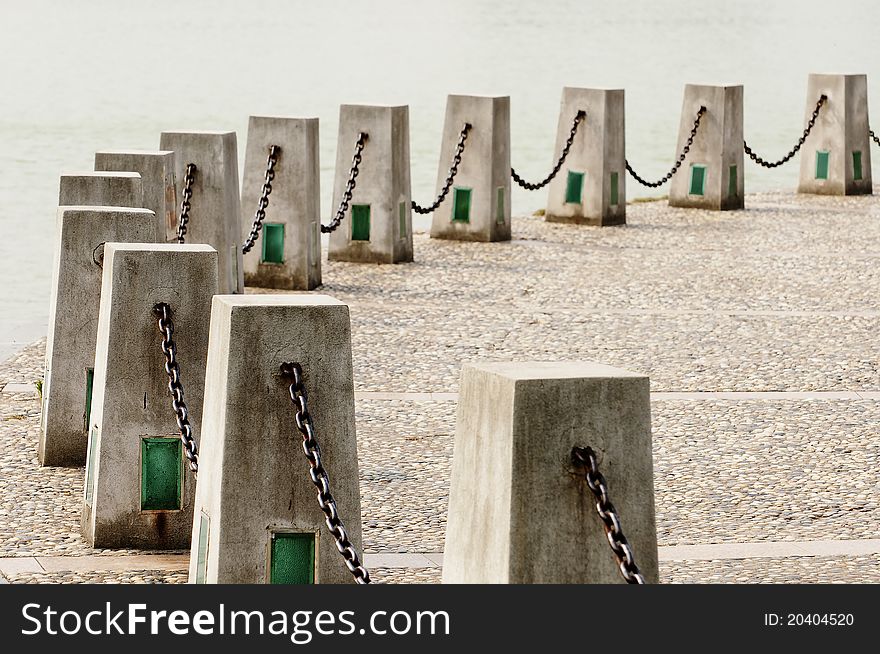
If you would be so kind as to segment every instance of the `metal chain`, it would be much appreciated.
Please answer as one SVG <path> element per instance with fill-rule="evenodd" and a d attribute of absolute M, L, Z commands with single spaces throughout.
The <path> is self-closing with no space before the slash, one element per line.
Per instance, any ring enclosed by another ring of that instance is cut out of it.
<path fill-rule="evenodd" d="M 303 439 L 302 448 L 310 467 L 309 474 L 312 482 L 318 490 L 317 497 L 319 507 L 324 514 L 326 524 L 335 541 L 336 547 L 344 560 L 346 566 L 358 584 L 369 584 L 371 580 L 368 572 L 362 564 L 358 555 L 351 543 L 343 523 L 339 516 L 335 500 L 331 494 L 329 477 L 323 466 L 320 447 L 315 437 L 312 419 L 308 410 L 306 389 L 303 380 L 302 367 L 297 363 L 282 363 L 281 368 L 282 375 L 292 379 L 289 389 L 290 398 L 295 407 L 295 424 Z"/>
<path fill-rule="evenodd" d="M 435 200 L 430 206 L 422 207 L 414 201 L 411 201 L 412 210 L 419 214 L 427 214 L 436 210 L 448 195 L 455 177 L 458 171 L 468 134 L 472 128 L 472 124 L 465 122 L 460 132 L 453 160 L 442 188 Z"/>
<path fill-rule="evenodd" d="M 261 190 L 261 194 L 255 215 L 252 228 L 248 237 L 242 247 L 242 253 L 246 254 L 252 249 L 259 237 L 263 222 L 266 216 L 266 210 L 269 204 L 269 196 L 272 191 L 272 185 L 275 175 L 274 169 L 281 151 L 280 147 L 276 145 L 270 145 L 264 182 Z"/>
<path fill-rule="evenodd" d="M 356 184 L 356 179 L 359 173 L 359 168 L 362 161 L 361 155 L 368 137 L 368 133 L 360 132 L 357 139 L 355 153 L 353 157 L 348 179 L 342 199 L 334 217 L 328 225 L 321 225 L 321 233 L 330 233 L 336 230 L 341 223 L 349 207 Z"/>
<path fill-rule="evenodd" d="M 568 137 L 561 153 L 551 172 L 540 182 L 531 184 L 518 175 L 515 169 L 511 168 L 511 175 L 514 181 L 520 186 L 528 190 L 537 190 L 545 186 L 556 177 L 568 155 L 571 148 L 580 124 L 586 118 L 586 112 L 580 109 L 573 120 L 571 128 Z"/>
<path fill-rule="evenodd" d="M 189 213 L 191 208 L 192 188 L 195 181 L 195 176 L 197 169 L 196 165 L 192 163 L 188 163 L 185 170 L 183 193 L 183 198 L 181 204 L 178 225 L 177 240 L 179 244 L 184 244 L 187 231 L 187 226 L 189 219 Z"/>
<path fill-rule="evenodd" d="M 621 575 L 628 584 L 646 584 L 645 580 L 634 560 L 632 549 L 623 533 L 619 516 L 608 496 L 607 482 L 599 470 L 595 452 L 589 447 L 584 448 L 576 447 L 572 449 L 572 460 L 585 468 L 585 479 L 590 490 L 596 499 L 596 511 L 603 524 L 607 539 L 616 558 Z"/>
<path fill-rule="evenodd" d="M 627 160 L 625 164 L 626 169 L 635 180 L 646 187 L 657 188 L 667 182 L 678 170 L 684 161 L 692 145 L 701 121 L 702 116 L 707 112 L 706 106 L 701 106 L 698 111 L 687 141 L 675 163 L 667 174 L 662 178 L 654 183 L 646 180 L 636 173 Z"/>
<path fill-rule="evenodd" d="M 808 123 L 797 143 L 783 158 L 775 162 L 769 162 L 754 153 L 745 140 L 743 141 L 744 151 L 755 163 L 766 168 L 774 168 L 782 165 L 791 159 L 800 149 L 814 126 L 819 114 L 821 108 L 827 100 L 827 96 L 823 94 L 819 99 Z"/>
<path fill-rule="evenodd" d="M 880 137 L 877 136 L 873 130 L 869 129 L 869 134 L 870 136 L 879 147 L 880 145 Z"/>
<path fill-rule="evenodd" d="M 193 436 L 193 431 L 189 421 L 187 407 L 184 400 L 184 391 L 180 378 L 180 370 L 176 357 L 176 345 L 173 339 L 174 326 L 171 317 L 172 312 L 170 306 L 164 302 L 154 305 L 153 312 L 158 318 L 158 325 L 159 331 L 162 336 L 161 347 L 165 360 L 165 371 L 169 379 L 168 386 L 172 399 L 172 407 L 176 415 L 176 419 L 185 455 L 189 463 L 189 467 L 194 474 L 198 472 L 198 448 Z"/>

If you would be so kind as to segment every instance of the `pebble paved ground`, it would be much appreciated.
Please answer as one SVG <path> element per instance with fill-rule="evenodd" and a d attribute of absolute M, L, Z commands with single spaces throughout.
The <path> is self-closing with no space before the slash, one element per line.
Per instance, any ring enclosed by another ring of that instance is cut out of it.
<path fill-rule="evenodd" d="M 653 391 L 852 391 L 880 392 L 876 335 L 879 329 L 880 200 L 871 197 L 837 198 L 776 193 L 747 196 L 747 211 L 719 213 L 672 209 L 662 202 L 629 205 L 627 227 L 605 229 L 548 224 L 535 217 L 515 219 L 512 243 L 486 244 L 433 241 L 423 234 L 415 235 L 415 264 L 382 266 L 324 262 L 324 292 L 351 304 L 356 390 L 370 392 L 456 392 L 461 361 L 590 359 L 650 374 Z M 655 480 L 659 545 L 880 539 L 880 399 L 759 399 L 743 400 L 655 400 L 653 407 Z M 365 548 L 370 553 L 442 552 L 456 402 L 360 399 L 357 411 Z M 33 393 L 0 392 L 0 557 L 123 555 L 129 552 L 91 550 L 78 535 L 82 470 L 38 469 L 35 456 L 40 407 Z M 880 582 L 880 555 L 663 562 L 660 573 L 665 582 Z M 184 580 L 183 572 L 129 571 L 7 574 L 11 582 L 177 583 Z M 43 343 L 36 343 L 0 366 L 0 382 L 32 384 L 41 375 Z M 439 582 L 437 568 L 375 569 L 377 582 Z"/>

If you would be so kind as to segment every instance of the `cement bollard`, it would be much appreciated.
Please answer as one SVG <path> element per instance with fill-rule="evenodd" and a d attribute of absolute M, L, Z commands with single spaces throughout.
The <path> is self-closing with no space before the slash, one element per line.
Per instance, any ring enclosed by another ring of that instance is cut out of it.
<path fill-rule="evenodd" d="M 866 74 L 839 75 L 821 74 L 810 74 L 808 84 L 806 115 L 805 123 L 809 121 L 820 97 L 824 94 L 827 98 L 819 113 L 816 121 L 801 150 L 798 192 L 834 195 L 872 194 L 871 144 L 869 130 Z"/>
<path fill-rule="evenodd" d="M 171 397 L 154 306 L 161 302 L 170 304 L 185 401 L 196 441 L 199 442 L 211 299 L 217 289 L 217 252 L 207 245 L 107 243 L 106 249 L 95 361 L 94 390 L 91 415 L 82 520 L 82 536 L 91 546 L 103 548 L 177 549 L 189 546 L 195 480 L 186 467 Z"/>
<path fill-rule="evenodd" d="M 411 209 L 410 149 L 409 140 L 409 106 L 341 105 L 340 112 L 333 205 L 334 211 L 339 207 L 345 191 L 358 134 L 362 132 L 368 135 L 352 200 L 344 221 L 340 227 L 330 234 L 328 260 L 370 263 L 394 263 L 413 261 Z"/>
<path fill-rule="evenodd" d="M 68 207 L 59 207 L 56 230 L 58 235 L 54 258 L 53 274 L 42 398 L 41 427 L 37 457 L 42 466 L 81 466 L 85 464 L 92 393 L 102 274 L 104 243 L 118 241 L 155 243 L 159 237 L 154 212 L 145 209 L 98 207 Z"/>
<path fill-rule="evenodd" d="M 573 447 L 592 447 L 598 455 L 599 467 L 607 482 L 609 496 L 620 517 L 622 529 L 634 552 L 635 561 L 648 582 L 658 582 L 657 543 L 654 509 L 649 384 L 647 377 L 611 367 L 587 362 L 558 363 L 497 363 L 463 366 L 460 390 L 443 569 L 443 583 L 623 583 L 583 472 L 572 460 Z"/>
<path fill-rule="evenodd" d="M 357 553 L 361 554 L 361 520 L 349 316 L 348 306 L 324 295 L 218 296 L 213 302 L 203 425 L 203 444 L 193 526 L 189 581 L 199 583 L 351 583 L 353 579 L 336 549 L 318 504 L 303 449 L 303 439 L 295 426 L 288 379 L 279 372 L 281 363 L 299 362 L 303 369 L 309 410 L 341 518 Z"/>
<path fill-rule="evenodd" d="M 574 118 L 579 111 L 586 111 L 586 117 L 579 127 L 572 146 L 560 172 L 549 184 L 547 209 L 545 215 L 545 221 L 605 226 L 626 224 L 626 195 L 624 91 L 564 87 L 553 164 L 563 150 L 570 133 Z"/>
<path fill-rule="evenodd" d="M 80 172 L 82 173 L 61 174 L 59 190 L 59 206 L 80 206 L 131 207 L 142 208 L 144 197 L 142 178 L 135 172 Z"/>
<path fill-rule="evenodd" d="M 156 214 L 162 241 L 169 242 L 175 241 L 177 234 L 178 204 L 175 187 L 175 172 L 174 153 L 169 151 L 108 151 L 98 151 L 95 156 L 95 171 L 130 171 L 140 174 L 143 185 L 143 206 Z"/>
<path fill-rule="evenodd" d="M 242 242 L 246 243 L 252 231 L 255 213 L 258 209 L 267 170 L 267 161 L 272 145 L 281 149 L 276 161 L 266 217 L 251 251 L 244 254 L 244 281 L 247 286 L 292 290 L 310 290 L 321 285 L 320 179 L 319 168 L 319 123 L 317 118 L 291 118 L 250 116 L 242 192 Z"/>
<path fill-rule="evenodd" d="M 744 204 L 743 161 L 743 87 L 739 85 L 707 86 L 687 84 L 685 88 L 676 158 L 681 153 L 691 132 L 697 113 L 701 106 L 705 106 L 707 110 L 703 116 L 689 152 L 682 166 L 671 179 L 669 193 L 669 206 L 723 210 L 743 209 Z"/>
<path fill-rule="evenodd" d="M 172 131 L 161 133 L 160 149 L 175 151 L 177 197 L 182 199 L 185 173 L 188 164 L 196 164 L 196 170 L 186 239 L 186 243 L 202 243 L 210 245 L 219 253 L 219 292 L 224 293 L 244 293 L 244 284 L 240 236 L 241 206 L 239 191 L 237 141 L 235 132 L 193 132 Z"/>
<path fill-rule="evenodd" d="M 448 197 L 433 214 L 431 238 L 476 241 L 503 241 L 511 239 L 510 202 L 511 180 L 510 151 L 510 102 L 507 96 L 488 97 L 478 96 L 448 95 L 438 178 L 438 192 L 443 186 L 462 126 L 467 122 L 472 125 L 462 157 L 462 161 Z"/>

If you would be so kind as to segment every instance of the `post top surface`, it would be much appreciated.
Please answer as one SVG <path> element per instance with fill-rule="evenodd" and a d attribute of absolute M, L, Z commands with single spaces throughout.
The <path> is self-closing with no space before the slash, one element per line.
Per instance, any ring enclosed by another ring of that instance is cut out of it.
<path fill-rule="evenodd" d="M 294 116 L 272 115 L 251 115 L 248 120 L 278 120 L 301 121 L 306 122 L 317 121 L 320 119 L 315 116 L 311 117 L 303 116 Z"/>
<path fill-rule="evenodd" d="M 161 133 L 161 136 L 170 135 L 190 135 L 213 136 L 226 136 L 232 134 L 233 136 L 236 132 L 229 130 L 166 130 Z"/>
<path fill-rule="evenodd" d="M 466 363 L 463 367 L 484 371 L 513 380 L 567 379 L 590 378 L 642 378 L 647 379 L 647 375 L 636 373 L 599 363 L 587 361 L 535 362 L 519 362 Z"/>
<path fill-rule="evenodd" d="M 588 91 L 611 92 L 618 92 L 622 93 L 626 90 L 622 88 L 608 87 L 603 87 L 599 86 L 591 87 L 569 86 L 564 86 L 562 91 Z"/>
<path fill-rule="evenodd" d="M 102 214 L 119 213 L 136 214 L 155 215 L 153 211 L 145 208 L 127 207 L 99 206 L 75 205 L 62 205 L 58 207 L 58 213 L 62 214 L 75 213 L 89 213 Z"/>
<path fill-rule="evenodd" d="M 209 252 L 216 253 L 215 249 L 209 245 L 203 244 L 152 243 L 117 243 L 109 242 L 105 244 L 105 253 L 140 252 L 183 252 L 187 253 L 198 252 Z"/>
<path fill-rule="evenodd" d="M 75 178 L 79 177 L 88 178 L 98 178 L 102 177 L 109 178 L 141 178 L 140 174 L 136 172 L 108 171 L 86 171 L 82 172 L 70 172 L 61 174 L 61 178 Z"/>
<path fill-rule="evenodd" d="M 164 157 L 174 153 L 170 150 L 144 150 L 136 149 L 126 150 L 120 149 L 118 150 L 104 150 L 96 151 L 95 155 L 126 155 L 149 156 L 153 156 Z"/>
<path fill-rule="evenodd" d="M 450 98 L 476 98 L 481 99 L 504 100 L 509 100 L 511 96 L 507 95 L 477 94 L 458 93 L 451 93 L 447 96 Z"/>
<path fill-rule="evenodd" d="M 812 77 L 836 77 L 851 78 L 858 77 L 865 78 L 867 75 L 864 73 L 835 73 L 829 72 L 823 73 L 810 73 L 809 76 Z"/>
<path fill-rule="evenodd" d="M 328 295 L 303 293 L 301 294 L 250 294 L 218 295 L 214 296 L 214 305 L 224 305 L 231 308 L 238 307 L 247 307 L 308 306 L 348 306 L 344 303 Z"/>
<path fill-rule="evenodd" d="M 367 108 L 380 109 L 393 110 L 408 109 L 409 105 L 407 104 L 393 104 L 371 103 L 362 102 L 360 103 L 345 103 L 340 105 L 340 110 L 355 108 Z"/>
<path fill-rule="evenodd" d="M 685 88 L 699 87 L 706 88 L 720 88 L 724 89 L 739 88 L 743 88 L 743 84 L 739 83 L 716 83 L 712 84 L 688 83 Z"/>

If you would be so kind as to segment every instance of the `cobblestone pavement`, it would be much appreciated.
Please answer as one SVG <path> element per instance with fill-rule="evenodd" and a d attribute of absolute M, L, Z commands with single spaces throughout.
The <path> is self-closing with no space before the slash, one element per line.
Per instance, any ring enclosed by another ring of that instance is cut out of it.
<path fill-rule="evenodd" d="M 379 266 L 324 262 L 325 292 L 351 304 L 356 390 L 390 392 L 456 392 L 460 363 L 467 360 L 590 359 L 650 374 L 654 391 L 880 391 L 876 335 L 880 328 L 880 308 L 876 303 L 880 256 L 880 201 L 870 197 L 844 198 L 762 194 L 747 196 L 747 211 L 719 213 L 671 209 L 663 202 L 629 205 L 627 227 L 604 229 L 548 224 L 534 217 L 515 219 L 513 243 L 481 244 L 438 241 L 416 234 L 414 265 Z M 655 401 L 653 407 L 655 480 L 660 545 L 880 538 L 880 400 L 762 400 Z M 455 401 L 358 400 L 357 415 L 365 547 L 368 552 L 442 552 L 455 415 Z M 40 404 L 32 393 L 0 392 L 0 556 L 123 555 L 128 552 L 91 550 L 78 537 L 83 470 L 39 469 L 35 459 Z M 660 573 L 667 582 L 880 581 L 880 559 L 875 556 L 664 562 Z M 181 575 L 146 570 L 121 573 L 54 573 L 13 575 L 9 581 L 178 582 Z M 0 383 L 30 384 L 41 376 L 43 343 L 36 343 L 0 366 Z M 430 582 L 439 580 L 438 569 L 376 569 L 377 582 Z"/>

